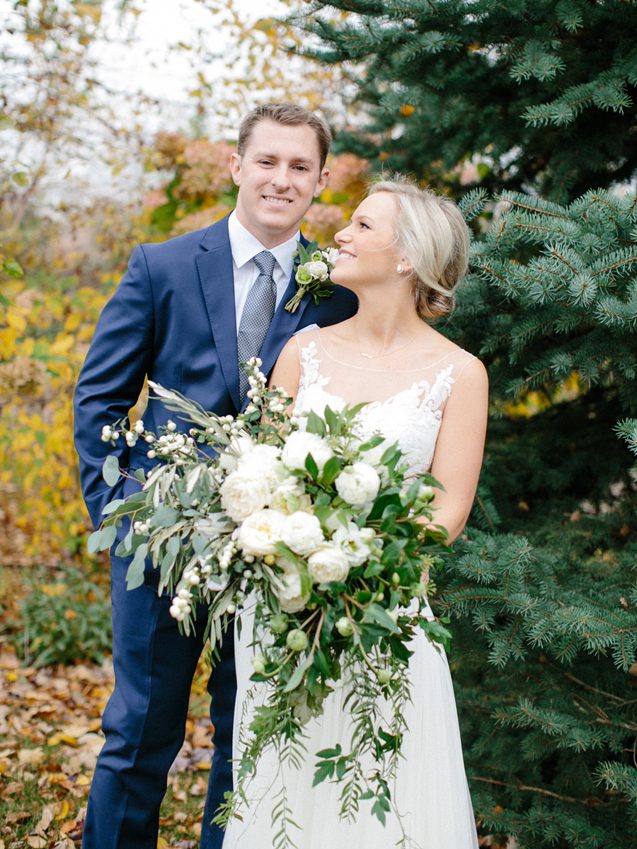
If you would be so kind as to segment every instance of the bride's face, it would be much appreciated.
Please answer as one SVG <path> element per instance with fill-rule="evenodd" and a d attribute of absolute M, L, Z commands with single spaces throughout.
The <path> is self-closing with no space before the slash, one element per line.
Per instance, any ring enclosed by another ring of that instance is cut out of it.
<path fill-rule="evenodd" d="M 379 191 L 365 198 L 353 214 L 350 225 L 335 234 L 335 240 L 339 247 L 339 254 L 330 278 L 335 282 L 353 289 L 363 285 L 390 280 L 396 278 L 396 267 L 399 262 L 404 262 L 397 244 L 396 225 L 398 210 L 397 200 L 388 192 Z"/>

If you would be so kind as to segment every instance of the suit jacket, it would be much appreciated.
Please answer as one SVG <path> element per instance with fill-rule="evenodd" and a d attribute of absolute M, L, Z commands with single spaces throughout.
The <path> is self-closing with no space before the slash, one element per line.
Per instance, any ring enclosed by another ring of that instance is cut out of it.
<path fill-rule="evenodd" d="M 226 217 L 210 227 L 160 243 L 138 246 L 132 253 L 126 274 L 100 316 L 75 392 L 75 443 L 79 457 L 83 494 L 94 526 L 100 525 L 102 509 L 111 498 L 128 495 L 136 485 L 124 478 L 112 489 L 105 484 L 101 471 L 105 456 L 116 451 L 122 469 L 150 468 L 157 462 L 147 458 L 148 445 L 142 441 L 128 449 L 121 437 L 116 449 L 100 440 L 101 428 L 124 417 L 137 400 L 146 376 L 167 388 L 173 388 L 219 414 L 237 414 L 240 404 L 233 269 Z M 262 370 L 268 375 L 286 341 L 300 328 L 313 323 L 324 326 L 344 320 L 357 312 L 357 299 L 349 290 L 336 286 L 331 297 L 316 304 L 306 295 L 293 315 L 283 309 L 296 287 L 293 277 L 275 314 L 261 350 Z M 155 432 L 170 416 L 161 403 L 151 399 L 143 418 L 146 428 Z"/>

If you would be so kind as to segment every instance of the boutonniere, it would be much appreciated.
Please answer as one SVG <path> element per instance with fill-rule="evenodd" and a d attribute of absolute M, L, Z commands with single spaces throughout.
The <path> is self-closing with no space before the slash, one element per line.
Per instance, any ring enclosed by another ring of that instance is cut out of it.
<path fill-rule="evenodd" d="M 334 289 L 329 275 L 335 263 L 338 252 L 336 248 L 319 249 L 317 241 L 312 241 L 305 246 L 299 242 L 297 251 L 295 255 L 295 278 L 298 288 L 293 297 L 286 303 L 285 309 L 294 314 L 304 294 L 309 293 L 317 304 L 320 298 L 330 297 Z"/>

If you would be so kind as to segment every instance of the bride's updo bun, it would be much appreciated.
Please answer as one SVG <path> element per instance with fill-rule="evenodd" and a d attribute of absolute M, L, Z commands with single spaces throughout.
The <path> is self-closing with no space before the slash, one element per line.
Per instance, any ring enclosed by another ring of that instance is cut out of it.
<path fill-rule="evenodd" d="M 416 309 L 423 320 L 431 320 L 451 313 L 455 304 L 455 292 L 467 270 L 469 250 L 469 231 L 460 211 L 453 200 L 422 188 L 405 178 L 397 177 L 390 180 L 381 180 L 371 185 L 370 194 L 382 191 L 393 193 L 398 203 L 398 211 L 396 233 L 397 241 L 405 256 L 413 268 L 414 294 Z"/>

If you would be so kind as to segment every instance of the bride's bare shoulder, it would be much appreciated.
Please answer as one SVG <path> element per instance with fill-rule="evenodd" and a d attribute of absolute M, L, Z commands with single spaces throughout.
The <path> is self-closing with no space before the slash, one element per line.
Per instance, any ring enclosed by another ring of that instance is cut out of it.
<path fill-rule="evenodd" d="M 470 353 L 429 325 L 425 325 L 422 332 L 417 339 L 417 344 L 429 354 L 430 358 L 441 358 L 446 356 L 455 354 L 461 357 L 464 355 L 469 358 L 474 357 Z"/>

